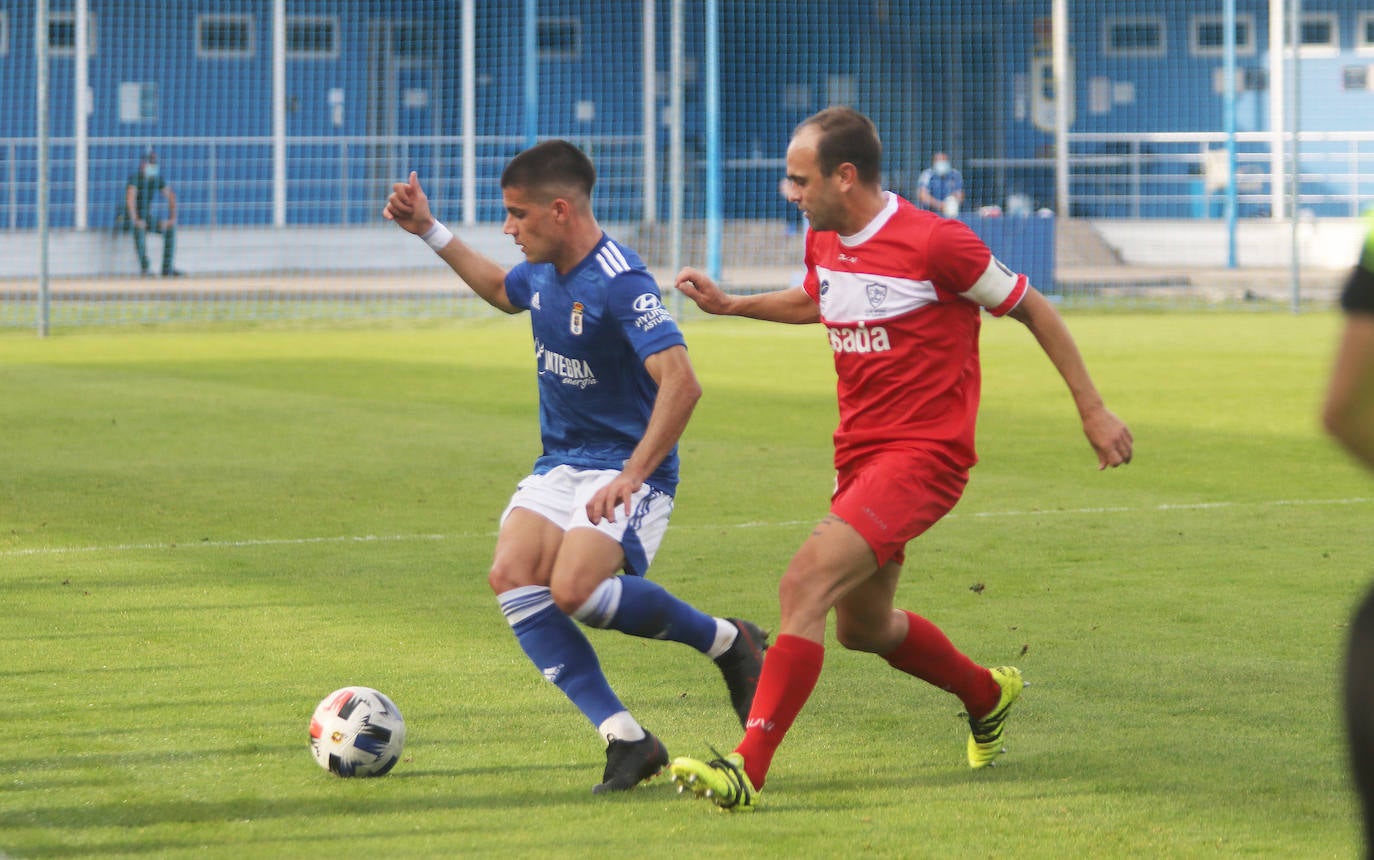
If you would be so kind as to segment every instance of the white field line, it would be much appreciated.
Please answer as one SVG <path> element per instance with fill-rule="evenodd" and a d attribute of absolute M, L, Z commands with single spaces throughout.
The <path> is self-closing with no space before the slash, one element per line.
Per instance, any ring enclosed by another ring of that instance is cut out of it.
<path fill-rule="evenodd" d="M 1322 505 L 1354 505 L 1374 502 L 1374 498 L 1355 497 L 1342 499 L 1296 499 L 1255 502 L 1215 502 L 1168 504 L 1141 507 L 1121 506 L 1068 509 L 1041 509 L 979 512 L 962 514 L 957 511 L 947 515 L 944 519 L 969 518 L 997 518 L 1138 513 L 1158 511 L 1204 510 L 1249 507 L 1313 506 Z M 759 528 L 803 525 L 815 523 L 817 519 L 770 522 L 747 522 L 728 525 L 698 526 L 675 526 L 680 529 Z"/>
<path fill-rule="evenodd" d="M 447 540 L 452 536 L 421 534 L 416 535 L 311 537 L 303 538 L 266 539 L 254 539 L 227 541 L 198 540 L 186 542 L 153 543 L 74 547 L 58 547 L 0 550 L 0 557 L 85 553 L 207 548 L 239 548 L 269 546 L 339 543 L 438 541 Z"/>
<path fill-rule="evenodd" d="M 319 544 L 403 542 L 458 540 L 476 538 L 495 538 L 496 531 L 446 534 L 335 536 L 271 539 L 258 539 L 153 543 L 74 547 L 48 547 L 0 550 L 0 557 L 208 548 L 238 548 Z M 1374 497 L 1354 497 L 1339 499 L 1291 499 L 1254 502 L 1210 502 L 1171 504 L 1139 507 L 1121 506 L 1063 509 L 993 511 L 962 514 L 954 511 L 944 519 L 1068 516 L 1179 511 L 1258 507 L 1340 506 L 1374 503 Z M 778 521 L 760 521 L 726 524 L 673 526 L 677 530 L 706 530 L 793 527 L 815 523 L 817 519 Z"/>

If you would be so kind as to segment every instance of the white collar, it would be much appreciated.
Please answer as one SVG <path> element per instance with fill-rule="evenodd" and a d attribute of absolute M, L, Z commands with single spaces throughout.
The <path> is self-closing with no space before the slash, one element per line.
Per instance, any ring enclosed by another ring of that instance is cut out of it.
<path fill-rule="evenodd" d="M 897 210 L 898 200 L 895 194 L 890 191 L 885 191 L 886 204 L 880 212 L 863 228 L 857 233 L 850 235 L 840 235 L 839 240 L 845 247 L 852 247 L 862 244 L 870 239 L 887 223 Z"/>

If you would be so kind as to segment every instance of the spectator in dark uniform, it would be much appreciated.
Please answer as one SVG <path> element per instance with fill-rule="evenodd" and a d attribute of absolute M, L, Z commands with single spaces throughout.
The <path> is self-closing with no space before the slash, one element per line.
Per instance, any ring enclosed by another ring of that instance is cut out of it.
<path fill-rule="evenodd" d="M 161 234 L 163 241 L 163 249 L 161 273 L 165 278 L 183 275 L 174 267 L 175 237 L 178 205 L 176 194 L 161 175 L 156 152 L 150 150 L 142 157 L 138 170 L 127 179 L 125 201 L 126 213 L 133 231 L 135 248 L 139 260 L 141 274 L 146 277 L 151 273 L 146 244 L 146 235 L 150 232 Z M 167 202 L 167 217 L 159 221 L 153 217 L 154 198 L 160 192 Z"/>

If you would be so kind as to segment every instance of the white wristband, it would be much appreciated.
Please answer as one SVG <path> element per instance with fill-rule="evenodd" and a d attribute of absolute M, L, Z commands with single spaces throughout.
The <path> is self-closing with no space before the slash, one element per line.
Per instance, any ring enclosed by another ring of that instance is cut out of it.
<path fill-rule="evenodd" d="M 453 233 L 443 224 L 436 219 L 433 224 L 420 238 L 436 252 L 441 251 L 453 238 Z"/>

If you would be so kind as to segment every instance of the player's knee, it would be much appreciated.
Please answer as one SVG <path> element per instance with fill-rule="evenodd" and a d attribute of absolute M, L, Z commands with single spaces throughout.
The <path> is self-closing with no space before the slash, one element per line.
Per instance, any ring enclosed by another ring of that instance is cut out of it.
<path fill-rule="evenodd" d="M 590 595 L 584 590 L 565 583 L 556 583 L 551 586 L 551 595 L 558 608 L 566 615 L 573 616 L 582 605 L 586 603 L 587 599 Z"/>
<path fill-rule="evenodd" d="M 830 590 L 820 582 L 814 571 L 808 573 L 793 565 L 783 576 L 779 585 L 779 603 L 783 619 L 797 620 L 823 618 L 828 614 L 833 604 Z"/>
<path fill-rule="evenodd" d="M 810 589 L 812 584 L 806 571 L 794 564 L 789 566 L 779 581 L 778 592 L 779 601 L 784 603 L 796 600 L 803 599 Z"/>
<path fill-rule="evenodd" d="M 563 610 L 563 614 L 576 618 L 577 610 L 582 609 L 591 597 L 599 582 L 582 582 L 570 577 L 555 577 L 554 581 L 550 582 L 550 592 L 558 609 Z"/>
<path fill-rule="evenodd" d="M 519 566 L 513 566 L 498 559 L 491 567 L 488 574 L 488 583 L 494 593 L 499 595 L 516 588 L 539 584 L 529 570 Z"/>

